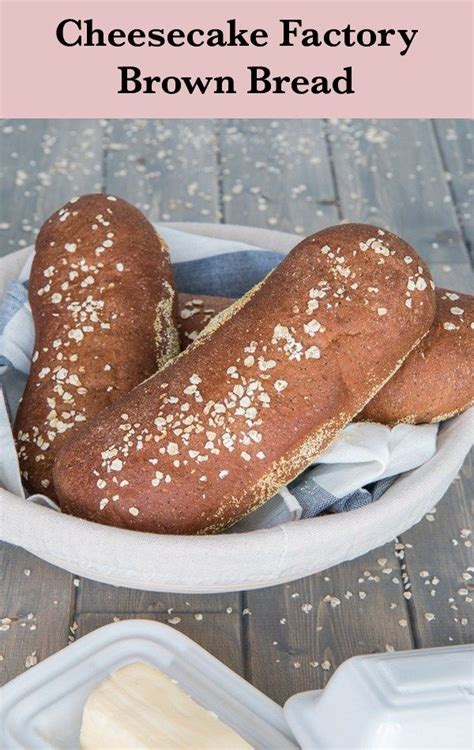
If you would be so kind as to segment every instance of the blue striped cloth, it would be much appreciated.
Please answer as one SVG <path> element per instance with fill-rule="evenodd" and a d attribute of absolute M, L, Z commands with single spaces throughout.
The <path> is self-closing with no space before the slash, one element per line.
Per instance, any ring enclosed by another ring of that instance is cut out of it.
<path fill-rule="evenodd" d="M 0 304 L 0 337 L 4 333 L 6 326 L 25 305 L 28 301 L 28 292 L 26 284 L 15 281 L 11 281 L 4 297 Z M 0 376 L 14 366 L 5 353 L 0 350 Z"/>

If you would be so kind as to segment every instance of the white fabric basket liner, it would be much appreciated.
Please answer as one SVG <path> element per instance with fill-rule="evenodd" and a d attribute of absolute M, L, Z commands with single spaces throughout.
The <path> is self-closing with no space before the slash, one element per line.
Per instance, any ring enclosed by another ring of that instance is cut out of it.
<path fill-rule="evenodd" d="M 474 441 L 474 407 L 443 425 L 438 436 L 438 451 L 432 459 L 420 467 L 399 477 L 377 502 L 347 513 L 332 514 L 285 524 L 272 528 L 243 533 L 200 537 L 161 535 L 113 528 L 58 513 L 48 508 L 31 503 L 1 488 L 1 539 L 20 546 L 47 561 L 78 575 L 114 585 L 146 590 L 188 593 L 212 593 L 260 588 L 295 580 L 357 557 L 389 541 L 419 521 L 443 496 L 458 472 Z M 192 233 L 244 242 L 284 253 L 293 247 L 300 238 L 290 234 L 241 226 L 179 223 L 168 225 Z M 0 296 L 8 282 L 17 277 L 28 251 L 21 250 L 0 260 Z"/>

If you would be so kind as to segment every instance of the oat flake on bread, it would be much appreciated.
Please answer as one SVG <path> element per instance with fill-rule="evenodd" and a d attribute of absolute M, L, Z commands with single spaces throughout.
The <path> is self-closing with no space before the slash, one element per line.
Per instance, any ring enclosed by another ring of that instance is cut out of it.
<path fill-rule="evenodd" d="M 346 224 L 320 231 L 299 243 L 270 275 L 207 327 L 206 332 L 169 365 L 89 423 L 60 453 L 53 480 L 64 511 L 101 523 L 145 531 L 180 534 L 220 532 L 266 501 L 281 487 L 301 472 L 334 438 L 388 380 L 430 328 L 435 312 L 434 286 L 427 268 L 410 246 L 394 234 L 369 225 Z"/>
<path fill-rule="evenodd" d="M 409 355 L 395 374 L 366 406 L 356 420 L 392 425 L 401 423 L 422 424 L 441 421 L 464 411 L 474 404 L 474 297 L 463 293 L 436 288 L 436 315 L 429 332 Z M 227 298 L 178 294 L 181 348 L 186 348 L 203 330 L 213 317 L 221 312 L 235 301 Z"/>
<path fill-rule="evenodd" d="M 363 410 L 357 419 L 392 425 L 402 422 L 416 424 L 442 421 L 462 412 L 474 404 L 474 296 L 437 288 L 436 293 L 436 316 L 430 331 L 410 355 L 397 372 Z"/>
<path fill-rule="evenodd" d="M 167 246 L 141 212 L 125 201 L 112 195 L 92 194 L 72 199 L 45 222 L 38 235 L 30 278 L 29 299 L 35 326 L 35 349 L 28 381 L 17 415 L 14 429 L 23 480 L 30 490 L 55 497 L 51 471 L 59 447 L 93 416 L 153 373 L 178 351 L 177 304 Z"/>

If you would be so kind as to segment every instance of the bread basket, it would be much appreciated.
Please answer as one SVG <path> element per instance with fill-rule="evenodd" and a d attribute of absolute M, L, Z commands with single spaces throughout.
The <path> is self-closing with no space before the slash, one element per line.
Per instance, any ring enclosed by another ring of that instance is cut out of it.
<path fill-rule="evenodd" d="M 43 559 L 78 575 L 114 585 L 146 590 L 191 593 L 211 593 L 253 589 L 279 584 L 312 574 L 361 555 L 389 541 L 419 521 L 443 496 L 459 470 L 474 440 L 474 408 L 442 424 L 439 434 L 437 454 L 420 467 L 399 477 L 376 503 L 346 513 L 326 515 L 256 531 L 196 537 L 158 535 L 108 527 L 59 513 L 48 507 L 33 503 L 0 487 L 1 515 L 1 537 L 4 541 L 18 545 Z M 243 242 L 285 253 L 297 242 L 297 236 L 267 230 L 227 225 L 193 224 L 173 224 L 169 226 L 193 233 Z M 24 262 L 26 251 L 21 250 L 0 260 L 0 291 L 9 280 L 16 278 Z"/>

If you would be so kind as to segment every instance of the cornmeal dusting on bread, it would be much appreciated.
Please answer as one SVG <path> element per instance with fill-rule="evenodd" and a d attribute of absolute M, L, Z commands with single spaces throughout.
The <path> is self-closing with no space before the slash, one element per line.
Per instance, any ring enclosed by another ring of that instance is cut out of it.
<path fill-rule="evenodd" d="M 157 370 L 162 369 L 165 364 L 179 354 L 180 349 L 178 331 L 174 323 L 175 290 L 167 280 L 163 280 L 163 295 L 161 300 L 157 304 L 154 324 L 156 348 L 158 353 L 157 360 Z"/>
<path fill-rule="evenodd" d="M 271 275 L 271 271 L 263 280 L 252 287 L 248 292 L 235 302 L 212 318 L 208 325 L 203 330 L 195 343 L 202 344 L 204 340 L 233 316 L 249 302 L 259 290 Z"/>

